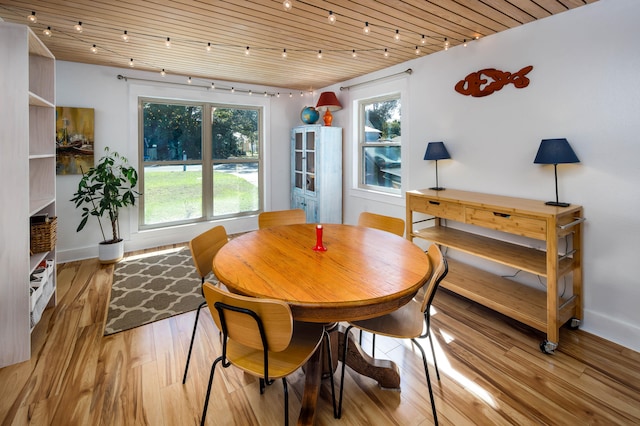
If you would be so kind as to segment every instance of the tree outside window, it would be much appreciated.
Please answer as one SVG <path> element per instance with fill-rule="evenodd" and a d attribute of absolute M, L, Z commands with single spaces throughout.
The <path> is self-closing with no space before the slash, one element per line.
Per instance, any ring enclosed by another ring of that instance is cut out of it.
<path fill-rule="evenodd" d="M 365 100 L 359 102 L 360 140 L 359 144 L 360 150 L 360 178 L 359 187 L 397 194 L 401 192 L 402 171 L 401 164 L 401 105 L 400 94 Z"/>
<path fill-rule="evenodd" d="M 262 109 L 254 107 L 249 107 L 151 100 L 140 100 L 141 107 L 141 138 L 142 163 L 141 186 L 143 194 L 141 198 L 141 228 L 153 228 L 218 218 L 240 216 L 257 212 L 262 204 L 260 198 L 260 167 L 261 125 Z"/>

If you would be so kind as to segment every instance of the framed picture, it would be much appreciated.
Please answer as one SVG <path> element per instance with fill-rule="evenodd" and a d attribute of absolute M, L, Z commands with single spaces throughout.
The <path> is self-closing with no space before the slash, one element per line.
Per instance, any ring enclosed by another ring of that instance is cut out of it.
<path fill-rule="evenodd" d="M 94 166 L 94 108 L 61 107 L 56 107 L 56 175 L 81 174 L 85 171 Z"/>

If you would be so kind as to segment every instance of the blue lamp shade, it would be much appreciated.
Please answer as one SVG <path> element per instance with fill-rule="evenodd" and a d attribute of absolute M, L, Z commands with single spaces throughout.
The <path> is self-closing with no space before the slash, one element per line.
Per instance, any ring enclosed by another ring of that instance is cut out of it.
<path fill-rule="evenodd" d="M 450 159 L 451 157 L 446 148 L 443 142 L 429 142 L 424 156 L 424 160 L 433 160 Z"/>
<path fill-rule="evenodd" d="M 535 164 L 552 164 L 575 163 L 580 162 L 566 138 L 559 138 L 557 139 L 546 139 L 542 140 L 538 151 L 534 161 Z"/>
<path fill-rule="evenodd" d="M 565 163 L 578 163 L 579 161 L 575 153 L 565 138 L 559 138 L 555 139 L 546 139 L 542 140 L 539 149 L 533 163 L 540 164 L 553 164 L 554 166 L 555 188 L 556 200 L 545 202 L 546 205 L 561 207 L 567 207 L 571 204 L 564 202 L 559 202 L 558 195 L 558 188 L 557 165 Z"/>
<path fill-rule="evenodd" d="M 438 181 L 438 160 L 448 159 L 452 158 L 445 147 L 443 142 L 429 142 L 424 156 L 424 160 L 435 160 L 436 182 L 436 186 L 428 189 L 439 191 L 446 189 L 439 186 Z"/>

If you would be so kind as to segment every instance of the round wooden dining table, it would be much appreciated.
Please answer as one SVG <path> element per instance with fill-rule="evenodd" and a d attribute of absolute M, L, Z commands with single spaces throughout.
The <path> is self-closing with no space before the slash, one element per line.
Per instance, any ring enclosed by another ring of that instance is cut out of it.
<path fill-rule="evenodd" d="M 322 243 L 327 251 L 316 251 L 316 224 L 298 224 L 262 229 L 233 238 L 219 250 L 213 261 L 213 269 L 216 276 L 230 291 L 249 296 L 281 300 L 289 303 L 295 320 L 330 324 L 369 318 L 392 312 L 409 301 L 425 283 L 431 272 L 429 260 L 421 248 L 409 241 L 392 233 L 366 227 L 325 223 L 322 228 Z M 357 343 L 352 342 L 346 363 L 360 373 L 375 378 L 382 387 L 399 388 L 399 371 L 392 361 L 372 359 L 362 351 Z M 306 379 L 299 424 L 313 424 L 322 371 L 320 350 L 308 363 L 305 371 Z"/>

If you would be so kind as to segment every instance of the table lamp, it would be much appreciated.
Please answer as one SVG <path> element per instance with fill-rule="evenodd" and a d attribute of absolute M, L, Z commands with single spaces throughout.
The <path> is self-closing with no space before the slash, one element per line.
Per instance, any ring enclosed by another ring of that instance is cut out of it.
<path fill-rule="evenodd" d="M 445 159 L 450 159 L 451 157 L 446 148 L 443 142 L 429 142 L 424 156 L 424 160 L 435 160 L 436 162 L 435 166 L 436 174 L 436 186 L 428 189 L 439 191 L 446 189 L 438 186 L 438 169 L 437 164 L 438 160 Z"/>
<path fill-rule="evenodd" d="M 331 112 L 334 111 L 340 110 L 342 107 L 334 92 L 322 92 L 317 102 L 316 109 L 320 111 L 325 111 L 323 118 L 325 126 L 331 126 L 333 118 Z"/>
<path fill-rule="evenodd" d="M 559 138 L 555 139 L 546 139 L 542 140 L 538 151 L 534 161 L 535 164 L 554 164 L 556 201 L 549 201 L 544 204 L 548 205 L 562 207 L 568 207 L 571 203 L 561 202 L 558 201 L 558 188 L 557 165 L 561 163 L 578 163 L 579 160 L 566 139 L 564 138 Z"/>

